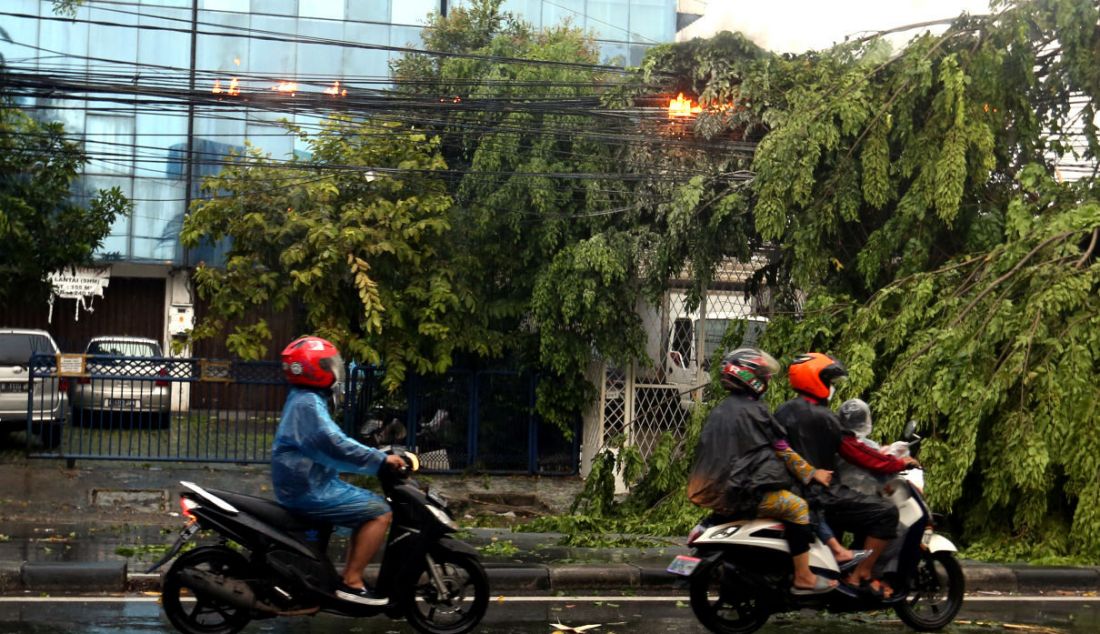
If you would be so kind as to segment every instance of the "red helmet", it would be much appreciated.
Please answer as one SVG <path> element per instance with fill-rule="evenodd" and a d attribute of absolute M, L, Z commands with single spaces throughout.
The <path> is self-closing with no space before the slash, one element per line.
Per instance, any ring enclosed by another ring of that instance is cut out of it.
<path fill-rule="evenodd" d="M 330 387 L 338 383 L 343 384 L 344 366 L 339 350 L 330 342 L 322 338 L 311 336 L 303 336 L 291 342 L 281 353 L 282 367 L 288 381 L 293 384 L 322 389 Z"/>
<path fill-rule="evenodd" d="M 826 354 L 813 352 L 797 355 L 788 369 L 791 388 L 798 392 L 820 400 L 827 400 L 831 395 L 830 386 L 848 375 L 847 370 L 840 361 Z"/>

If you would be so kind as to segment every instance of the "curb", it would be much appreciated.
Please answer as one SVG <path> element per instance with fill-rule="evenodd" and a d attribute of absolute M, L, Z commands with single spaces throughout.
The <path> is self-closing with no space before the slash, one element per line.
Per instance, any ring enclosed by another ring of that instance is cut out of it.
<path fill-rule="evenodd" d="M 74 564 L 63 562 L 25 562 L 20 567 L 22 587 L 23 591 L 40 592 L 72 593 L 99 592 L 114 592 L 126 587 L 127 575 L 127 562 L 98 562 Z"/>
<path fill-rule="evenodd" d="M 485 565 L 492 591 L 515 590 L 538 593 L 565 591 L 618 589 L 640 591 L 684 591 L 682 580 L 659 567 L 629 564 L 566 564 L 558 565 L 489 563 Z M 0 594 L 18 594 L 24 592 L 47 592 L 57 594 L 155 592 L 160 590 L 161 573 L 128 573 L 126 562 L 0 562 Z M 1047 568 L 963 563 L 968 593 L 1008 594 L 1064 591 L 1075 592 L 1100 590 L 1100 567 Z"/>

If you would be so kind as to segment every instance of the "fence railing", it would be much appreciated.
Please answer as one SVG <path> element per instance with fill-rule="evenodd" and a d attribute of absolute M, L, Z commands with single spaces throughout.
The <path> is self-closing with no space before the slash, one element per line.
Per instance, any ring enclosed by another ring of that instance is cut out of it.
<path fill-rule="evenodd" d="M 258 463 L 269 462 L 271 447 L 289 387 L 278 362 L 248 362 L 205 359 L 64 355 L 60 369 L 57 356 L 34 356 L 29 363 L 27 395 L 28 456 L 41 458 Z M 410 377 L 404 390 L 392 395 L 381 388 L 379 370 L 351 367 L 343 408 L 336 417 L 350 435 L 371 445 L 380 439 L 379 429 L 397 419 L 405 429 L 404 443 L 420 453 L 425 470 L 443 472 L 470 471 L 498 473 L 572 474 L 577 472 L 579 429 L 570 438 L 553 425 L 541 421 L 534 413 L 535 376 L 515 372 L 456 370 L 437 377 Z"/>
<path fill-rule="evenodd" d="M 373 368 L 357 367 L 350 371 L 345 419 L 353 434 L 363 435 L 397 421 L 404 427 L 407 437 L 405 442 L 419 454 L 424 469 L 441 472 L 473 471 L 494 473 L 573 474 L 578 470 L 580 427 L 579 418 L 569 435 L 537 416 L 534 409 L 536 376 L 505 370 L 453 370 L 439 376 L 409 378 L 404 390 L 390 394 L 381 387 L 381 372 Z"/>
<path fill-rule="evenodd" d="M 30 457 L 59 457 L 69 459 L 118 459 L 148 461 L 190 461 L 248 463 L 267 462 L 287 389 L 279 363 L 226 361 L 197 359 L 103 356 L 83 356 L 82 368 L 58 369 L 56 356 L 35 356 L 30 363 L 27 418 L 37 422 L 28 429 L 28 443 L 33 443 L 37 431 L 38 443 L 28 447 Z"/>

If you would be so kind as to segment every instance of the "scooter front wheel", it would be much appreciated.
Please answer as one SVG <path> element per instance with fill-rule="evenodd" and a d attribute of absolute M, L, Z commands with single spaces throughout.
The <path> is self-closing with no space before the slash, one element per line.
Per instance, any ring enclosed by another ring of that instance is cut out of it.
<path fill-rule="evenodd" d="M 708 630 L 721 634 L 748 634 L 757 630 L 765 625 L 770 615 L 759 589 L 750 585 L 739 578 L 733 566 L 720 560 L 699 566 L 690 577 L 690 603 L 697 618 Z"/>
<path fill-rule="evenodd" d="M 475 557 L 462 553 L 447 551 L 440 551 L 433 555 L 426 556 L 420 563 L 404 602 L 405 615 L 410 625 L 423 634 L 464 634 L 472 630 L 480 622 L 487 608 L 489 596 L 489 586 L 486 573 Z"/>
<path fill-rule="evenodd" d="M 895 612 L 905 624 L 917 631 L 937 631 L 949 624 L 955 617 L 963 604 L 965 589 L 965 577 L 960 565 L 952 553 L 948 552 L 927 553 L 920 559 L 910 583 L 910 590 L 904 600 L 895 606 Z"/>

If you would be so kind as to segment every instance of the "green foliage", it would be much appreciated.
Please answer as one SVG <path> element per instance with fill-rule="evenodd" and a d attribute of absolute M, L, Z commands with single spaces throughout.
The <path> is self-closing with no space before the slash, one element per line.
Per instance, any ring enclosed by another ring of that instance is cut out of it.
<path fill-rule="evenodd" d="M 53 11 L 58 14 L 70 17 L 74 17 L 79 6 L 83 4 L 85 0 L 53 0 Z"/>
<path fill-rule="evenodd" d="M 44 301 L 48 289 L 45 276 L 66 266 L 87 264 L 106 236 L 116 218 L 130 212 L 131 205 L 118 188 L 89 193 L 87 207 L 71 201 L 73 184 L 87 158 L 79 145 L 67 139 L 61 123 L 38 121 L 10 104 L 0 95 L 0 245 L 0 300 L 17 296 L 28 300 L 38 294 Z"/>
<path fill-rule="evenodd" d="M 594 355 L 623 362 L 642 357 L 643 331 L 633 309 L 643 291 L 638 280 L 641 255 L 650 232 L 638 229 L 628 190 L 616 178 L 570 178 L 575 174 L 612 174 L 622 170 L 622 149 L 589 132 L 596 126 L 609 135 L 626 127 L 619 118 L 587 113 L 615 78 L 600 70 L 582 65 L 600 63 L 597 45 L 568 24 L 538 32 L 500 9 L 500 0 L 480 0 L 432 17 L 423 34 L 424 48 L 449 56 L 408 54 L 393 63 L 393 74 L 421 95 L 452 101 L 454 109 L 443 108 L 431 132 L 440 136 L 447 165 L 461 175 L 450 184 L 455 203 L 448 213 L 451 225 L 446 261 L 453 266 L 470 310 L 468 327 L 478 329 L 482 345 L 470 349 L 481 356 L 505 354 L 544 375 L 537 392 L 538 413 L 567 430 L 595 394 L 584 374 Z M 464 107 L 468 103 L 506 103 L 523 99 L 530 108 Z M 525 58 L 560 64 L 525 64 Z"/>
<path fill-rule="evenodd" d="M 955 512 L 972 553 L 985 557 L 1072 561 L 1100 561 L 1100 393 L 1094 379 L 1100 371 L 1099 201 L 1094 174 L 1075 183 L 1059 183 L 1051 157 L 1074 151 L 1078 160 L 1097 161 L 1096 102 L 1100 92 L 1095 56 L 1100 47 L 1097 4 L 1083 0 L 1046 0 L 1039 2 L 999 3 L 995 18 L 961 18 L 941 36 L 919 35 L 894 56 L 875 38 L 796 56 L 762 56 L 718 74 L 703 70 L 709 53 L 729 43 L 694 42 L 687 58 L 668 48 L 655 50 L 642 69 L 651 82 L 671 71 L 667 85 L 726 95 L 735 86 L 745 118 L 722 129 L 735 137 L 757 127 L 763 131 L 753 159 L 751 188 L 721 182 L 712 195 L 737 195 L 747 206 L 720 224 L 750 219 L 741 244 L 764 240 L 773 247 L 756 281 L 771 286 L 775 312 L 761 345 L 785 362 L 798 351 L 821 350 L 841 357 L 852 372 L 838 397 L 863 397 L 873 406 L 877 437 L 894 439 L 907 419 L 916 419 L 927 440 L 922 458 L 928 470 L 928 495 L 934 507 Z M 671 462 L 661 453 L 648 457 L 649 471 L 628 497 L 603 511 L 626 522 L 623 510 L 635 510 L 659 532 L 688 524 L 675 511 L 693 441 L 685 441 Z M 700 267 L 741 253 L 734 243 L 692 263 Z M 791 395 L 781 378 L 768 393 L 773 407 Z M 686 181 L 679 190 L 698 199 L 698 182 Z"/>
<path fill-rule="evenodd" d="M 503 540 L 493 537 L 491 543 L 477 547 L 482 555 L 489 557 L 509 558 L 517 554 L 519 550 L 511 540 Z"/>
<path fill-rule="evenodd" d="M 397 125 L 334 118 L 315 136 L 299 133 L 311 150 L 310 158 L 288 168 L 270 166 L 262 154 L 251 149 L 203 186 L 216 196 L 196 202 L 180 238 L 190 246 L 202 240 L 231 239 L 225 269 L 200 266 L 194 276 L 199 293 L 210 301 L 212 317 L 196 328 L 196 338 L 222 334 L 227 321 L 242 320 L 250 307 L 265 306 L 297 311 L 299 331 L 319 334 L 336 342 L 350 358 L 385 365 L 384 385 L 397 387 L 407 372 L 434 373 L 449 367 L 454 349 L 464 343 L 463 335 L 477 336 L 464 327 L 462 301 L 451 269 L 439 262 L 451 199 L 438 173 L 446 167 L 438 151 L 439 141 Z M 234 326 L 226 341 L 231 351 L 246 359 L 263 353 L 270 333 L 264 321 Z M 386 170 L 400 167 L 407 171 L 392 177 Z M 345 166 L 372 166 L 376 171 Z"/>

